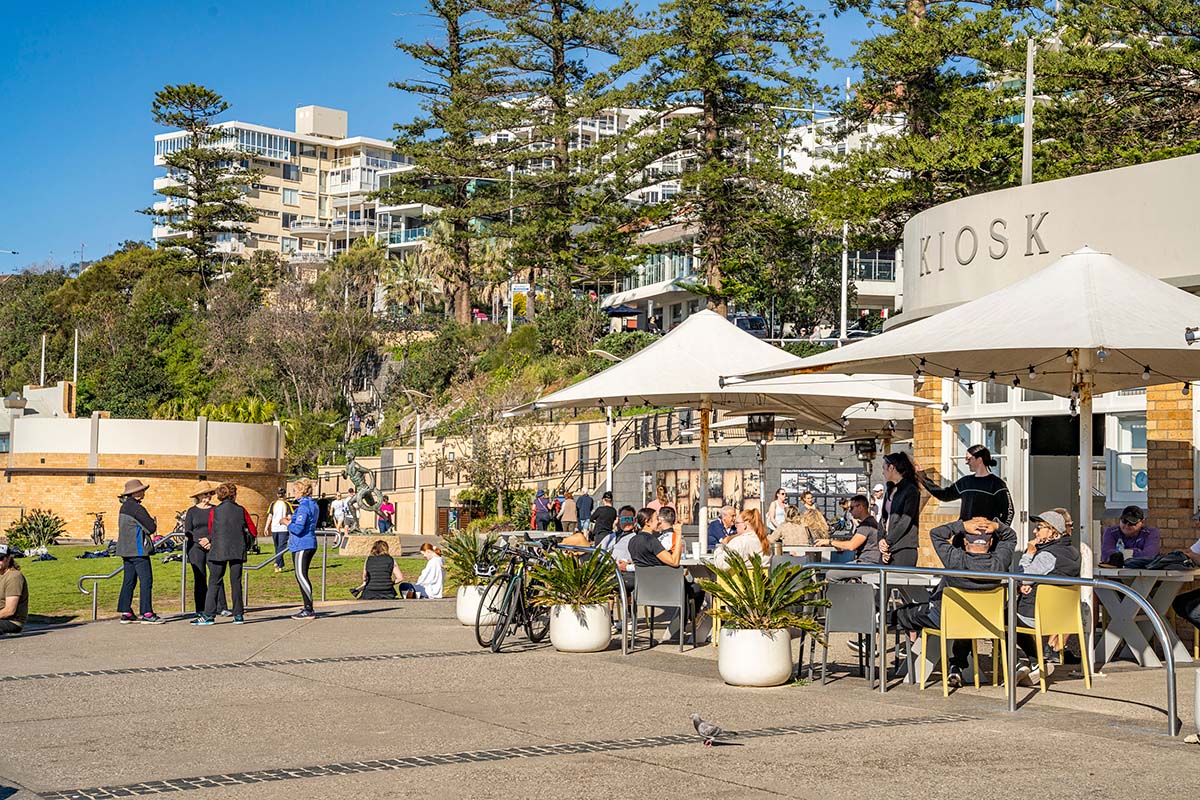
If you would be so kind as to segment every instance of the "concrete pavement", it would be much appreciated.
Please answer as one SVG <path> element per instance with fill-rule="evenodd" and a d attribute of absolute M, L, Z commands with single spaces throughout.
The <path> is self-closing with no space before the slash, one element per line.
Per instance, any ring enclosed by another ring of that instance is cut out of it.
<path fill-rule="evenodd" d="M 881 695 L 842 667 L 832 684 L 741 690 L 720 683 L 711 646 L 680 655 L 673 645 L 630 654 L 566 655 L 516 639 L 513 651 L 495 655 L 477 649 L 471 630 L 454 622 L 452 600 L 328 605 L 316 621 L 290 621 L 290 607 L 255 611 L 243 627 L 226 623 L 198 630 L 179 620 L 157 627 L 100 622 L 0 638 L 0 797 L 114 797 L 169 792 L 184 797 L 290 798 L 298 792 L 320 797 L 623 797 L 635 794 L 700 797 L 857 797 L 890 786 L 910 797 L 990 797 L 1063 792 L 1113 798 L 1178 794 L 1198 752 L 1165 735 L 1163 672 L 1111 666 L 1088 693 L 1079 679 L 1058 679 L 1047 696 L 1022 686 L 1020 712 L 1007 713 L 1003 688 L 965 689 L 944 700 L 936 683 L 923 693 L 908 685 Z M 690 738 L 691 711 L 748 735 L 708 751 Z M 1185 732 L 1195 729 L 1191 714 L 1194 669 L 1180 671 L 1180 704 Z M 845 666 L 853 660 L 840 640 L 830 652 Z"/>

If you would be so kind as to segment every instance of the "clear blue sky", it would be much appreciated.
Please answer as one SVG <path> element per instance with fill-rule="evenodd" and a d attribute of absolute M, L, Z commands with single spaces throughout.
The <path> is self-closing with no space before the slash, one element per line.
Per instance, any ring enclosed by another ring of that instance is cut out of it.
<path fill-rule="evenodd" d="M 82 243 L 88 259 L 98 258 L 126 239 L 149 239 L 151 220 L 135 211 L 154 202 L 153 135 L 164 131 L 151 121 L 150 104 L 154 91 L 169 83 L 199 82 L 223 94 L 233 107 L 226 117 L 292 130 L 296 105 L 319 104 L 349 111 L 349 134 L 389 138 L 395 122 L 412 117 L 415 102 L 387 85 L 414 68 L 393 46 L 394 41 L 436 34 L 420 0 L 354 0 L 275 3 L 173 0 L 69 1 L 43 3 L 2 3 L 0 20 L 0 151 L 8 160 L 0 193 L 0 250 L 17 250 L 19 257 L 0 253 L 0 271 L 9 272 L 32 263 L 75 263 Z M 837 54 L 847 54 L 851 40 L 865 36 L 861 19 L 827 20 L 827 45 Z M 841 82 L 832 72 L 826 79 Z"/>

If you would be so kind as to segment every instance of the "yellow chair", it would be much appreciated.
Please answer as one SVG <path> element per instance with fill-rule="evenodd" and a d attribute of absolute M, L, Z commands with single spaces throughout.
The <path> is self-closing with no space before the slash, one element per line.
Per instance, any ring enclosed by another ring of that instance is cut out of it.
<path fill-rule="evenodd" d="M 974 668 L 974 683 L 976 688 L 980 687 L 977 639 L 988 639 L 999 643 L 1000 661 L 993 660 L 993 685 L 998 685 L 1000 670 L 1007 676 L 1008 657 L 1006 643 L 1005 590 L 1002 586 L 988 591 L 969 591 L 948 587 L 943 591 L 940 614 L 940 628 L 922 628 L 921 639 L 922 664 L 926 663 L 927 643 L 929 634 L 939 637 L 943 691 L 944 696 L 949 696 L 947 640 L 970 638 Z M 925 690 L 929 674 L 922 674 L 920 690 Z"/>
<path fill-rule="evenodd" d="M 1046 692 L 1046 676 L 1044 656 L 1044 637 L 1054 634 L 1061 634 L 1065 646 L 1066 636 L 1073 634 L 1078 635 L 1082 653 L 1081 660 L 1086 689 L 1091 689 L 1091 673 L 1089 665 L 1090 648 L 1083 646 L 1086 641 L 1081 610 L 1081 589 L 1077 586 L 1061 586 L 1044 584 L 1037 587 L 1035 603 L 1035 628 L 1018 627 L 1017 632 L 1035 636 L 1038 666 L 1040 671 L 1039 685 L 1042 693 Z"/>

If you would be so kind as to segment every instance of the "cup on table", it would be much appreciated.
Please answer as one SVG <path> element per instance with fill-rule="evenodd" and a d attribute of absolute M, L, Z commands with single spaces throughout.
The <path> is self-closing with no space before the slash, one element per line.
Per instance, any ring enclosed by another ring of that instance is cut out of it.
<path fill-rule="evenodd" d="M 692 553 L 693 558 L 698 561 L 700 560 L 701 552 L 701 543 L 698 541 L 692 543 L 691 547 Z"/>

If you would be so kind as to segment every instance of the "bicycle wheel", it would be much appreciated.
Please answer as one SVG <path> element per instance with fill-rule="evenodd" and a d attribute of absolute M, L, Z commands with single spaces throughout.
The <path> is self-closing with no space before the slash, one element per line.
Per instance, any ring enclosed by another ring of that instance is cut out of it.
<path fill-rule="evenodd" d="M 483 591 L 476 617 L 475 634 L 478 644 L 485 648 L 491 647 L 496 630 L 501 605 L 505 597 L 510 576 L 503 574 L 494 577 L 487 585 Z"/>
<path fill-rule="evenodd" d="M 531 601 L 540 593 L 540 587 L 535 583 L 531 583 L 526 589 L 525 603 L 526 607 L 525 626 L 527 635 L 531 642 L 538 643 L 542 642 L 548 634 L 549 628 L 551 607 L 536 605 Z"/>
<path fill-rule="evenodd" d="M 499 653 L 507 635 L 514 622 L 520 622 L 517 618 L 521 599 L 521 576 L 517 575 L 511 579 L 501 604 L 494 636 L 491 643 L 491 648 L 494 653 Z"/>

